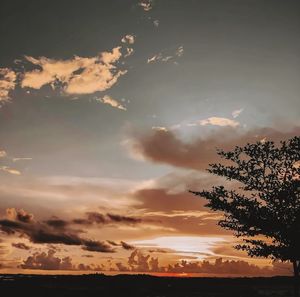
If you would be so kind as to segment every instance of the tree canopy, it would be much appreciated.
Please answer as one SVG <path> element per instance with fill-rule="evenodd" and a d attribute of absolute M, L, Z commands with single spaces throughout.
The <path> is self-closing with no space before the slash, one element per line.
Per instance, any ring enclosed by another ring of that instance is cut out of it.
<path fill-rule="evenodd" d="M 227 189 L 223 186 L 215 186 L 209 191 L 191 192 L 208 200 L 207 206 L 213 210 L 224 212 L 224 217 L 217 223 L 225 229 L 234 231 L 234 234 L 242 239 L 242 243 L 235 247 L 245 251 L 252 257 L 257 256 L 293 262 L 295 275 L 299 275 L 300 269 L 300 144 L 300 137 L 295 137 L 276 145 L 271 141 L 260 141 L 253 144 L 249 143 L 243 147 L 236 147 L 231 151 L 217 150 L 218 155 L 224 160 L 224 164 L 218 163 L 210 164 L 208 171 L 213 174 L 223 177 L 231 181 L 236 181 L 232 188 Z"/>

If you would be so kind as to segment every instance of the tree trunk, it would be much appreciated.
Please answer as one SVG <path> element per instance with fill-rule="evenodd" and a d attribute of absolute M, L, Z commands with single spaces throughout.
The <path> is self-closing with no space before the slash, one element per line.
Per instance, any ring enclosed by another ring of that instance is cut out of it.
<path fill-rule="evenodd" d="M 300 261 L 295 260 L 291 263 L 293 263 L 294 279 L 294 295 L 295 297 L 299 297 L 299 287 L 300 277 L 299 279 L 300 273 Z"/>

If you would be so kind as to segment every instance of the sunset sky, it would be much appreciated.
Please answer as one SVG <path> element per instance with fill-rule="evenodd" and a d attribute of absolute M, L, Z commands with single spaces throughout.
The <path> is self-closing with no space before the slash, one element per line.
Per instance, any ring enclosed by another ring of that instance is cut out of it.
<path fill-rule="evenodd" d="M 205 202 L 187 191 L 206 189 L 218 184 L 235 185 L 207 173 L 208 163 L 217 162 L 216 148 L 227 149 L 250 142 L 268 139 L 277 141 L 300 134 L 300 54 L 300 3 L 296 0 L 71 0 L 7 0 L 0 3 L 0 231 L 0 273 L 89 273 L 94 271 L 112 274 L 139 272 L 173 275 L 268 275 L 290 273 L 286 266 L 269 260 L 252 258 L 232 247 L 239 240 L 216 225 L 222 214 L 213 212 L 204 206 Z"/>

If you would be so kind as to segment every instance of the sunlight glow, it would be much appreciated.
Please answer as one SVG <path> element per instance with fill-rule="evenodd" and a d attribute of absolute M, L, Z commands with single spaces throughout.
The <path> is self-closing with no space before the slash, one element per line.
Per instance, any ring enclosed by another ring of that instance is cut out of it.
<path fill-rule="evenodd" d="M 158 237 L 153 239 L 137 241 L 132 242 L 134 245 L 142 247 L 153 247 L 153 246 L 161 248 L 166 248 L 171 249 L 177 252 L 184 253 L 194 253 L 213 254 L 211 250 L 212 247 L 219 243 L 222 243 L 226 241 L 224 238 L 216 237 L 207 237 L 185 236 L 166 236 L 164 237 Z"/>

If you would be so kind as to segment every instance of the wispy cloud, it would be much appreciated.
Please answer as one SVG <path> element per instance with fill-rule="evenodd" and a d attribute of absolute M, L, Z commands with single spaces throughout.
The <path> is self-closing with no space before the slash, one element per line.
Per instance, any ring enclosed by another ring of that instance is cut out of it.
<path fill-rule="evenodd" d="M 153 23 L 155 27 L 159 27 L 160 21 L 158 20 L 154 20 Z"/>
<path fill-rule="evenodd" d="M 34 158 L 28 157 L 16 157 L 12 159 L 13 162 L 24 161 L 29 161 L 33 159 Z"/>
<path fill-rule="evenodd" d="M 11 168 L 7 166 L 2 166 L 1 165 L 0 170 L 8 173 L 14 175 L 21 175 L 21 172 L 19 170 L 12 168 Z"/>
<path fill-rule="evenodd" d="M 115 99 L 108 95 L 106 95 L 102 98 L 96 100 L 99 101 L 105 104 L 107 104 L 115 108 L 126 111 L 128 109 L 119 102 Z"/>
<path fill-rule="evenodd" d="M 196 124 L 198 124 L 202 126 L 211 125 L 216 126 L 227 127 L 225 126 L 231 127 L 235 127 L 239 126 L 239 122 L 236 121 L 231 119 L 220 117 L 209 117 L 209 118 L 201 120 L 200 121 L 195 123 Z"/>
<path fill-rule="evenodd" d="M 9 153 L 2 149 L 0 149 L 0 158 L 1 160 L 0 171 L 8 173 L 14 175 L 20 175 L 22 174 L 21 171 L 15 168 L 10 167 L 10 166 L 12 162 L 27 161 L 32 160 L 32 158 L 22 157 L 13 157 L 8 154 Z"/>
<path fill-rule="evenodd" d="M 234 110 L 232 113 L 232 117 L 235 118 L 236 118 L 242 113 L 244 109 L 242 108 L 240 109 Z"/>
<path fill-rule="evenodd" d="M 176 58 L 182 57 L 184 53 L 184 49 L 183 46 L 181 46 L 177 48 L 174 53 L 168 53 L 170 54 L 164 53 L 159 53 L 152 56 L 147 59 L 147 63 L 150 64 L 148 63 L 162 62 L 166 62 L 174 60 Z"/>
<path fill-rule="evenodd" d="M 166 131 L 164 132 L 168 131 L 168 128 L 163 126 L 154 126 L 153 125 L 152 130 L 161 131 Z"/>

